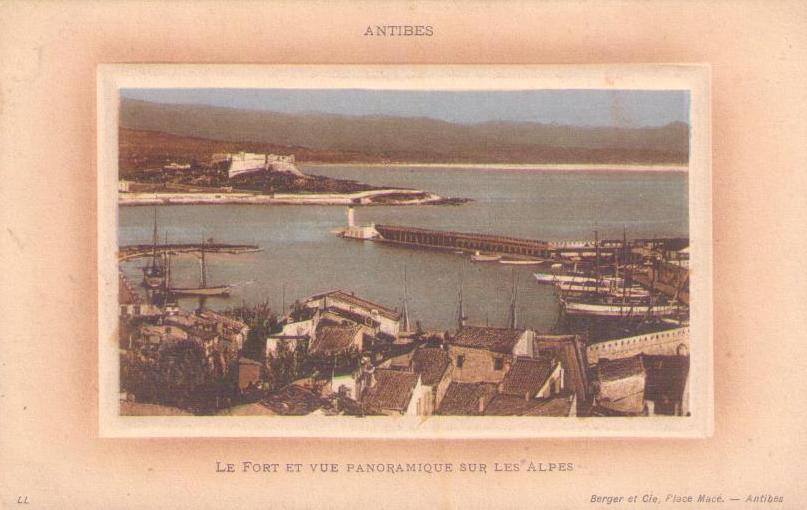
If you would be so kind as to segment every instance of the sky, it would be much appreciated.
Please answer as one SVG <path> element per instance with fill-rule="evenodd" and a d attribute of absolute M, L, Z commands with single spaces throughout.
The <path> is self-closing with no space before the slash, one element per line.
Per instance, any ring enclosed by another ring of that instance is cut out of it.
<path fill-rule="evenodd" d="M 427 117 L 458 123 L 475 123 L 491 121 L 519 121 L 582 126 L 607 126 L 630 127 L 660 126 L 673 122 L 689 122 L 689 91 L 579 90 L 467 91 L 426 91 L 339 89 L 211 89 L 127 89 L 120 91 L 123 97 L 163 103 L 184 104 L 199 104 L 286 113 L 327 113 L 353 115 L 386 115 L 410 117 Z"/>

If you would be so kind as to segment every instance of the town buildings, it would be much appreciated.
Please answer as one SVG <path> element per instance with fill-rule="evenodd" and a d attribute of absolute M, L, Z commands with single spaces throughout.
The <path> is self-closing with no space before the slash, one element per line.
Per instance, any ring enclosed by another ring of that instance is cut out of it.
<path fill-rule="evenodd" d="M 204 369 L 215 377 L 230 378 L 241 397 L 223 414 L 254 415 L 463 416 L 522 416 L 541 417 L 687 415 L 689 386 L 688 328 L 681 327 L 585 345 L 579 335 L 543 335 L 529 329 L 463 325 L 456 331 L 443 334 L 402 332 L 403 313 L 341 289 L 314 295 L 294 305 L 289 316 L 281 318 L 256 359 L 243 355 L 249 332 L 247 324 L 226 314 L 204 308 L 191 312 L 172 305 L 161 307 L 140 302 L 121 303 L 122 348 L 144 359 L 158 359 L 162 351 L 184 342 L 194 343 L 204 354 Z"/>

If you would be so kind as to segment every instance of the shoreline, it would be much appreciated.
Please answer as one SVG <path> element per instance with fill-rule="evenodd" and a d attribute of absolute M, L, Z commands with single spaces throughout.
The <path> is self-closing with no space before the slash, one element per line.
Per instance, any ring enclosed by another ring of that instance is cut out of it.
<path fill-rule="evenodd" d="M 432 193 L 419 190 L 388 188 L 390 189 L 371 190 L 347 194 L 332 193 L 328 194 L 293 194 L 289 193 L 269 195 L 246 193 L 228 193 L 224 192 L 208 193 L 152 192 L 118 192 L 118 206 L 223 204 L 274 205 L 335 205 L 344 206 L 355 205 L 396 206 L 448 204 L 452 200 Z M 415 198 L 397 198 L 384 200 L 385 195 L 415 195 Z"/>
<path fill-rule="evenodd" d="M 493 170 L 548 171 L 619 171 L 642 172 L 688 172 L 688 165 L 660 164 L 520 164 L 498 163 L 366 163 L 355 163 L 349 162 L 341 163 L 297 162 L 301 167 L 342 167 L 346 166 L 361 167 L 379 167 L 404 168 L 409 167 L 422 168 L 470 169 Z"/>

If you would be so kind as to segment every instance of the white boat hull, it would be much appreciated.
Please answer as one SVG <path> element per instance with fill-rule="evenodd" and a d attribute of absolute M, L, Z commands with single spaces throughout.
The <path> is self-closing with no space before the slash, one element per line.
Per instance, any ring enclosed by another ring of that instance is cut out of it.
<path fill-rule="evenodd" d="M 649 315 L 655 317 L 664 317 L 674 315 L 679 311 L 679 307 L 667 305 L 660 306 L 620 304 L 598 304 L 571 302 L 567 301 L 563 303 L 564 309 L 567 315 L 575 315 L 601 317 L 608 317 L 619 318 L 631 316 L 642 316 Z"/>
<path fill-rule="evenodd" d="M 585 276 L 577 275 L 565 275 L 542 273 L 534 273 L 533 275 L 539 283 L 552 284 L 560 284 L 564 283 L 571 284 L 595 286 L 597 285 L 597 279 Z M 608 287 L 613 284 L 621 286 L 624 281 L 620 278 L 602 278 L 599 285 L 602 287 Z"/>
<path fill-rule="evenodd" d="M 471 261 L 476 262 L 493 262 L 500 261 L 501 256 L 491 255 L 471 255 Z"/>
<path fill-rule="evenodd" d="M 218 287 L 194 288 L 174 288 L 170 289 L 170 292 L 175 295 L 182 296 L 214 296 L 229 295 L 230 291 L 230 286 L 220 286 Z"/>
<path fill-rule="evenodd" d="M 556 283 L 555 286 L 560 290 L 564 292 L 574 292 L 598 294 L 609 294 L 618 297 L 623 296 L 623 288 L 609 285 L 590 285 L 570 283 Z M 650 292 L 640 287 L 631 287 L 624 291 L 625 296 L 629 298 L 634 297 L 646 297 L 650 296 Z"/>
<path fill-rule="evenodd" d="M 500 260 L 499 263 L 507 265 L 539 265 L 543 263 L 543 261 L 537 260 Z"/>

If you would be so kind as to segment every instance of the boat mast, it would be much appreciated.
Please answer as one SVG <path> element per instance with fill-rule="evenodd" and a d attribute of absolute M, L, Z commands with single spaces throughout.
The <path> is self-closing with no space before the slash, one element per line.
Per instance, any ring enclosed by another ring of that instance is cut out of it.
<path fill-rule="evenodd" d="M 513 284 L 511 300 L 510 306 L 509 325 L 509 329 L 516 329 L 517 327 L 517 275 L 514 267 L 512 272 L 512 276 Z"/>
<path fill-rule="evenodd" d="M 281 286 L 281 294 L 282 304 L 281 313 L 281 317 L 285 316 L 286 305 L 285 304 L 285 282 L 283 282 Z"/>
<path fill-rule="evenodd" d="M 163 263 L 165 270 L 165 275 L 163 281 L 163 285 L 166 297 L 167 298 L 168 293 L 170 289 L 170 255 L 167 249 L 163 253 Z M 167 246 L 168 242 L 168 236 L 167 231 L 164 234 L 164 246 Z"/>
<path fill-rule="evenodd" d="M 598 231 L 596 230 L 594 231 L 595 239 L 595 276 L 598 287 L 600 282 L 600 251 L 599 244 Z"/>
<path fill-rule="evenodd" d="M 628 269 L 627 258 L 624 263 L 624 269 L 622 277 L 623 279 L 623 304 L 626 300 L 627 288 L 627 275 Z M 622 251 L 624 256 L 626 244 L 627 244 L 626 237 L 626 228 L 627 227 L 623 226 L 623 230 Z"/>
<path fill-rule="evenodd" d="M 403 270 L 403 305 L 402 322 L 403 330 L 407 332 L 411 330 L 410 323 L 408 308 L 407 281 L 407 269 L 405 264 Z"/>
<path fill-rule="evenodd" d="M 205 251 L 204 241 L 202 245 L 200 261 L 200 288 L 206 288 L 207 286 L 206 268 Z"/>
<path fill-rule="evenodd" d="M 465 321 L 465 316 L 463 304 L 463 289 L 462 268 L 461 264 L 458 273 L 458 317 L 457 315 L 458 323 L 458 330 L 463 329 Z"/>
<path fill-rule="evenodd" d="M 154 211 L 153 234 L 153 246 L 151 266 L 152 268 L 157 267 L 157 241 L 158 243 L 157 234 L 157 210 L 155 206 Z"/>

